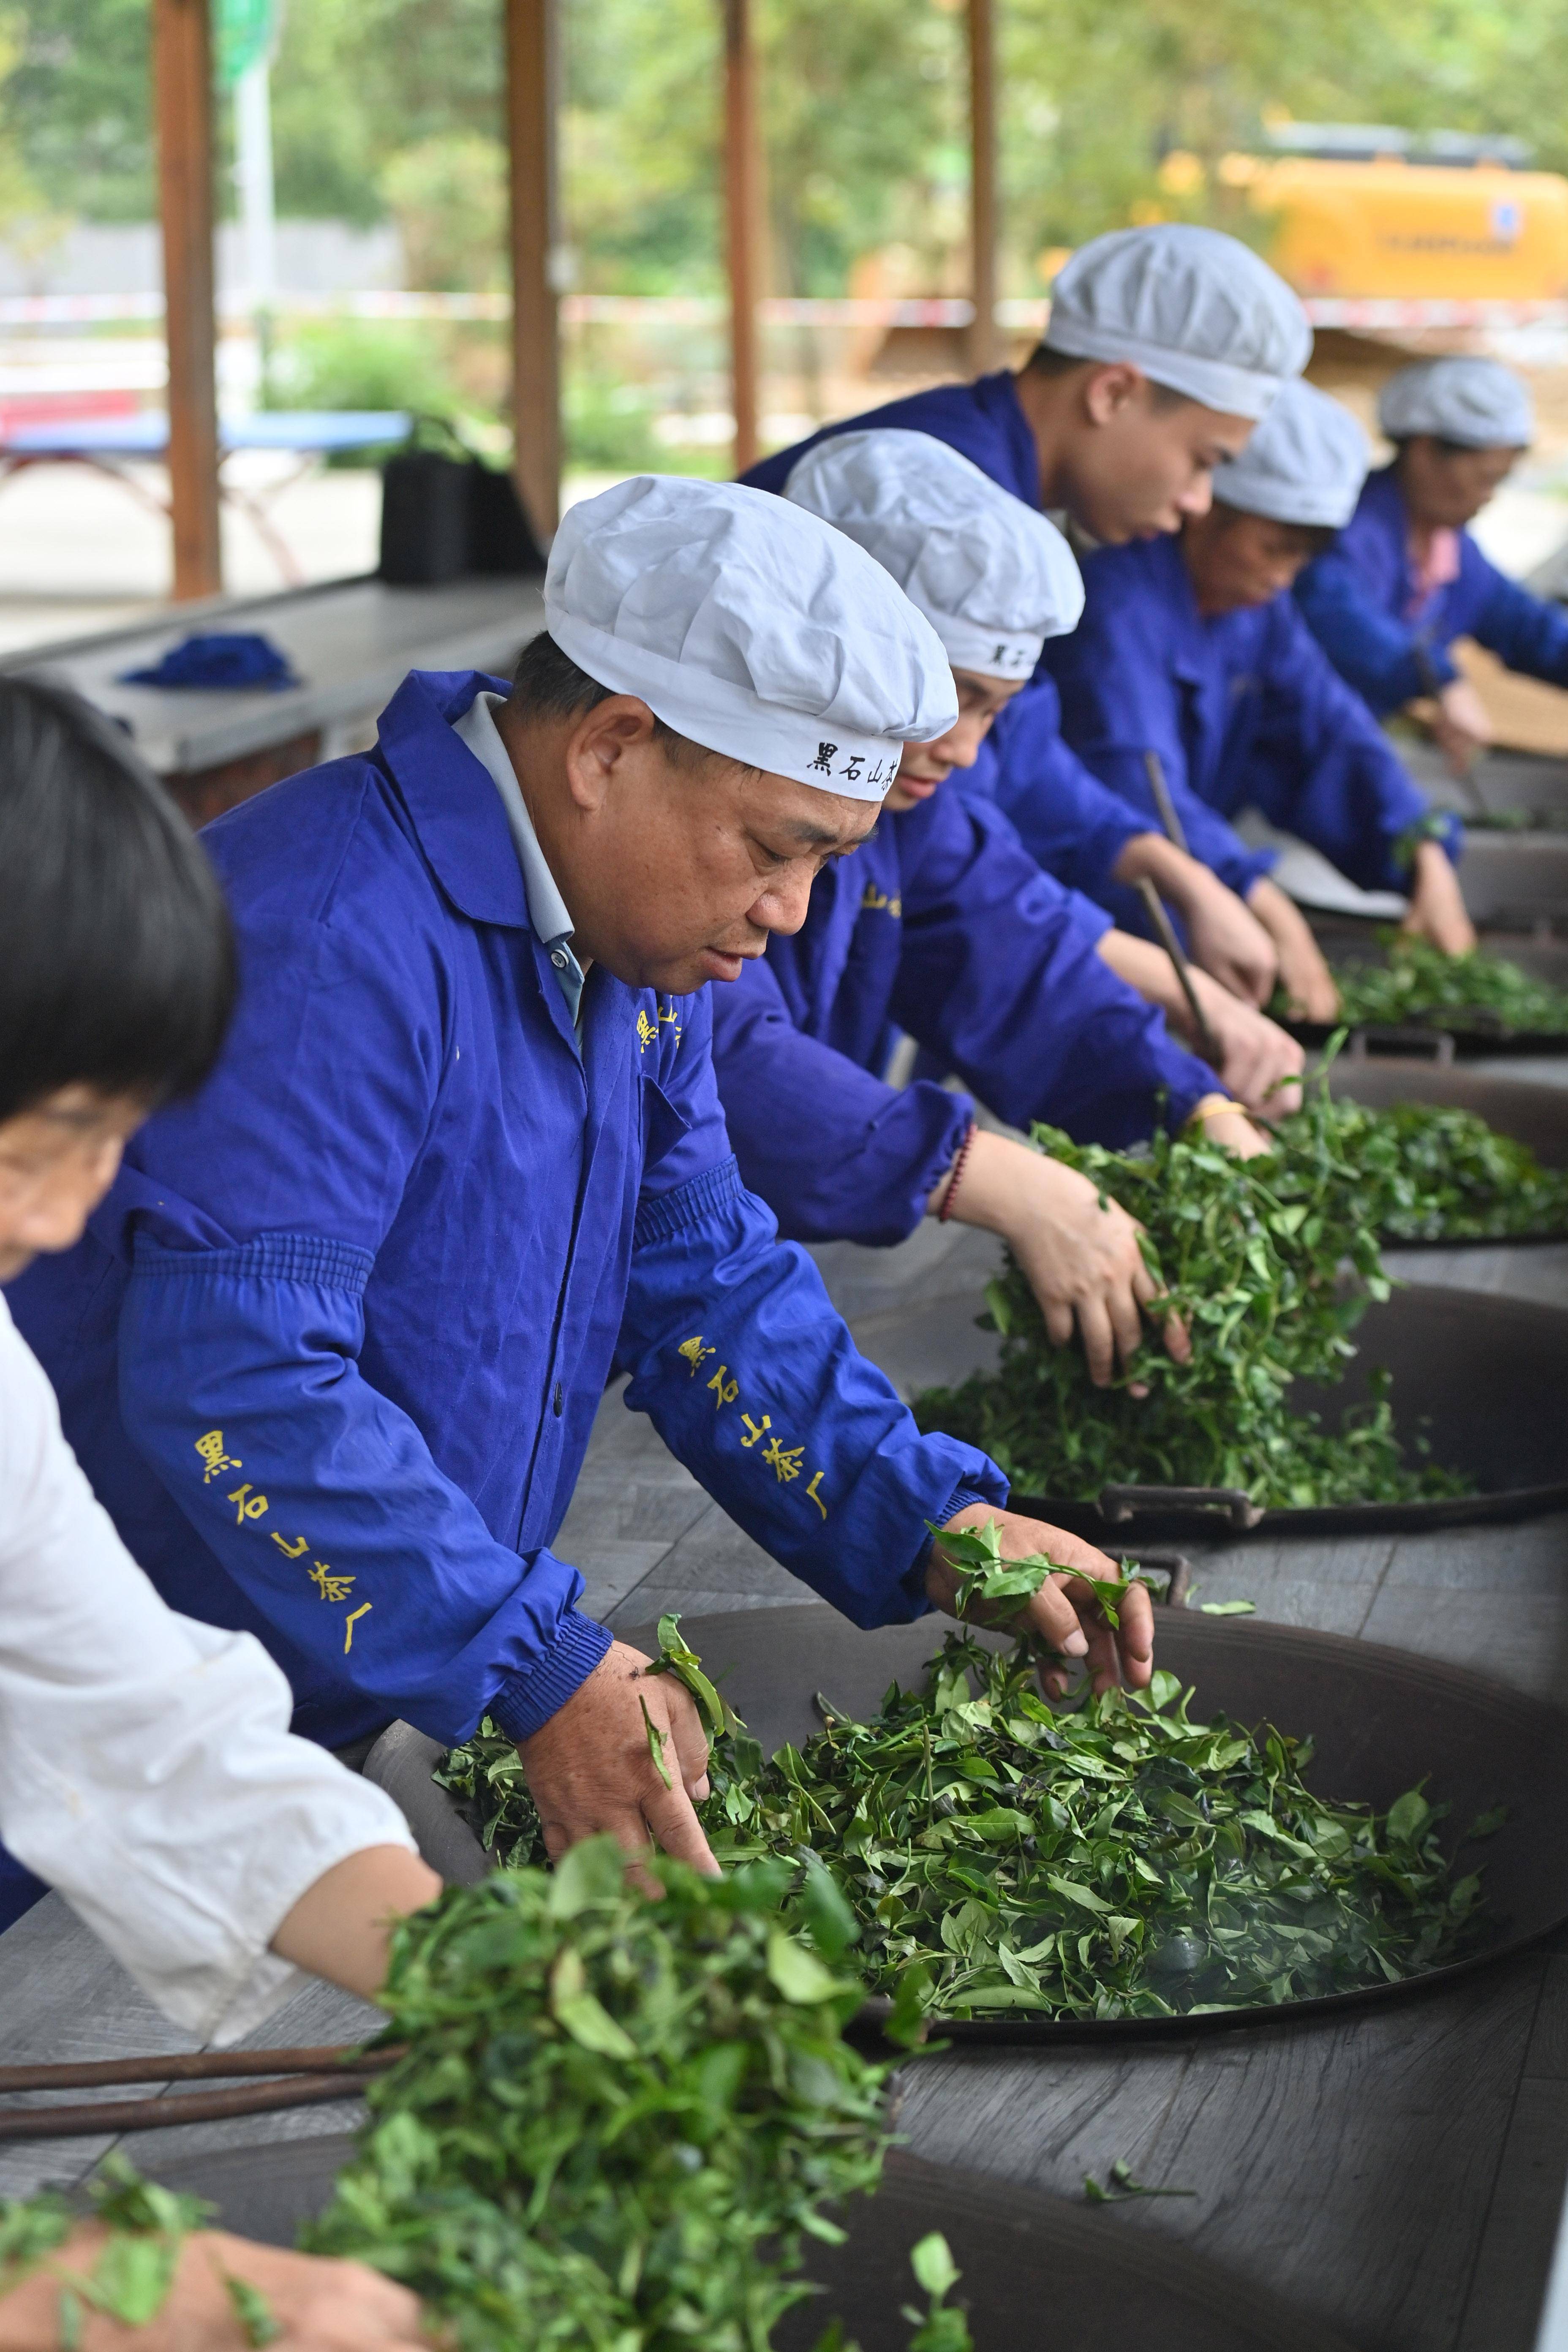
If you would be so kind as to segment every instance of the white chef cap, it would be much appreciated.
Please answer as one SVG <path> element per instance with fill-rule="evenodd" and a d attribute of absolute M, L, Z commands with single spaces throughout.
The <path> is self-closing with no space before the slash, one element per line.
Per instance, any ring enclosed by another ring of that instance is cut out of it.
<path fill-rule="evenodd" d="M 966 457 L 930 435 L 884 428 L 829 436 L 800 458 L 784 485 L 784 497 L 843 530 L 877 560 L 933 625 L 953 667 L 1007 680 L 1029 677 L 1047 638 L 1073 630 L 1082 614 L 1085 587 L 1067 541 L 1044 516 L 1000 488 Z"/>
<path fill-rule="evenodd" d="M 957 705 L 947 656 L 932 628 L 880 567 L 843 534 L 777 497 L 741 486 L 641 475 L 570 508 L 552 542 L 544 586 L 547 631 L 564 654 L 604 687 L 643 698 L 664 723 L 701 747 L 856 800 L 880 801 L 894 780 L 905 742 L 935 740 L 956 722 Z"/>
<path fill-rule="evenodd" d="M 1378 422 L 1391 441 L 1426 434 L 1474 447 L 1526 447 L 1534 440 L 1535 425 L 1532 400 L 1523 382 L 1499 362 L 1479 357 L 1443 357 L 1414 363 L 1399 370 L 1384 385 L 1378 402 Z"/>
<path fill-rule="evenodd" d="M 1045 346 L 1070 357 L 1133 364 L 1152 380 L 1217 411 L 1257 419 L 1264 415 L 1282 383 L 1300 374 L 1311 350 L 1311 331 L 1300 299 L 1256 253 L 1228 235 L 1190 224 L 1166 223 L 1104 234 L 1076 251 L 1054 282 Z"/>
<path fill-rule="evenodd" d="M 1285 523 L 1343 528 L 1353 513 L 1369 464 L 1369 449 L 1362 427 L 1346 408 L 1310 384 L 1299 381 L 1287 383 L 1239 455 L 1216 466 L 1213 477 L 1214 498 L 1227 506 Z"/>

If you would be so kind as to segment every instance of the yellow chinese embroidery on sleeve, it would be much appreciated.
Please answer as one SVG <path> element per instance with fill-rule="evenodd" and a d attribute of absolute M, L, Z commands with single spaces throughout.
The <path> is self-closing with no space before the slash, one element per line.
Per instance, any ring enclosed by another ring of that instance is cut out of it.
<path fill-rule="evenodd" d="M 799 1475 L 804 1454 L 804 1446 L 784 1449 L 779 1438 L 773 1437 L 764 1450 L 762 1460 L 773 1469 L 781 1483 L 792 1481 Z"/>
<path fill-rule="evenodd" d="M 705 1347 L 700 1333 L 680 1344 L 678 1353 L 688 1361 L 693 1375 L 707 1358 L 716 1353 L 716 1348 L 710 1346 Z"/>
<path fill-rule="evenodd" d="M 275 1544 L 291 1559 L 298 1559 L 310 1549 L 309 1539 L 303 1536 L 290 1542 L 275 1531 L 271 1538 Z"/>
<path fill-rule="evenodd" d="M 194 1442 L 195 1448 L 206 1465 L 203 1482 L 205 1486 L 216 1474 L 227 1469 L 243 1467 L 243 1463 L 238 1458 L 228 1455 L 226 1450 L 222 1431 L 216 1429 L 205 1433 Z"/>
<path fill-rule="evenodd" d="M 354 1624 L 365 1614 L 369 1613 L 374 1604 L 364 1603 L 352 1612 L 345 1621 L 345 1632 L 344 1654 L 348 1654 L 352 1649 L 353 1632 Z"/>
<path fill-rule="evenodd" d="M 311 1581 L 316 1584 L 323 1600 L 337 1602 L 345 1600 L 355 1579 L 353 1575 L 335 1574 L 325 1562 L 315 1561 L 308 1573 Z"/>
<path fill-rule="evenodd" d="M 257 1520 L 267 1512 L 269 1504 L 265 1495 L 253 1493 L 250 1483 L 247 1482 L 227 1495 L 226 1499 L 237 1505 L 237 1526 L 247 1520 Z"/>

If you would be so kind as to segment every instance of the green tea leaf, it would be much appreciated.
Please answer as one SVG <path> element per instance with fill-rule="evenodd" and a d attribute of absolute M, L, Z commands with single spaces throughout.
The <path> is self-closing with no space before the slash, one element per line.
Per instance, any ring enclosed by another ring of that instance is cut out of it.
<path fill-rule="evenodd" d="M 946 2295 L 959 2282 L 961 2276 L 944 2236 L 939 2231 L 931 2231 L 910 2250 L 910 2266 L 918 2284 L 926 2294 L 939 2298 Z"/>

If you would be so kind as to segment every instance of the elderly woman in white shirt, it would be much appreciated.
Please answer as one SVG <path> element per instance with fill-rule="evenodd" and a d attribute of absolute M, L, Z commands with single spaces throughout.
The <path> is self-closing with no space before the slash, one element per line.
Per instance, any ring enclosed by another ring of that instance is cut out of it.
<path fill-rule="evenodd" d="M 174 2021 L 201 2038 L 226 2043 L 256 2027 L 308 1969 L 370 1999 L 384 1980 L 390 1923 L 440 1892 L 391 1800 L 290 1731 L 288 1682 L 251 1635 L 218 1631 L 172 1612 L 125 1549 L 62 1437 L 53 1392 L 0 1299 L 0 1832 L 10 1859 L 11 1916 L 29 1872 L 56 1888 Z M 201 849 L 112 729 L 77 699 L 27 681 L 0 682 L 0 866 L 7 900 L 0 943 L 0 1285 L 15 1279 L 37 1253 L 72 1246 L 112 1181 L 125 1139 L 155 1104 L 200 1086 L 221 1044 L 235 986 L 226 915 Z M 334 2352 L 420 2342 L 418 2308 L 411 2295 L 365 2269 L 230 2242 L 215 2267 L 210 2232 L 189 2241 L 171 2297 L 137 2342 L 201 2352 L 238 2347 L 242 2331 L 219 2280 L 237 2266 L 268 2296 L 289 2347 Z M 0 2343 L 12 2352 L 57 2341 L 56 2286 L 37 2273 L 0 2298 Z M 89 2319 L 81 2352 L 124 2339 L 118 2323 Z"/>

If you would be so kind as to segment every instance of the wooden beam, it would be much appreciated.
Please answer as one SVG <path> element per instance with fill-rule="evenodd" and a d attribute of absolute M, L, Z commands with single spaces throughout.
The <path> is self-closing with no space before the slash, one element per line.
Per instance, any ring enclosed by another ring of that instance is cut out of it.
<path fill-rule="evenodd" d="M 756 60 L 751 0 L 723 0 L 725 103 L 725 204 L 727 267 L 730 285 L 734 467 L 737 475 L 753 464 L 758 457 L 759 378 L 757 325 L 762 236 L 762 183 Z"/>
<path fill-rule="evenodd" d="M 212 595 L 222 589 L 216 371 L 212 56 L 208 0 L 153 0 L 153 79 L 165 299 L 174 596 L 182 601 Z"/>
<path fill-rule="evenodd" d="M 994 321 L 998 221 L 995 49 L 994 0 L 968 0 L 967 16 L 970 80 L 971 146 L 971 202 L 970 205 L 971 291 L 974 313 L 968 338 L 969 364 L 976 374 L 996 366 L 1001 352 Z"/>
<path fill-rule="evenodd" d="M 516 477 L 524 506 L 542 544 L 552 535 L 559 520 L 562 454 L 558 275 L 559 237 L 556 152 L 559 54 L 557 0 L 505 0 L 506 119 L 510 163 L 510 254 L 512 293 L 512 377 Z"/>

